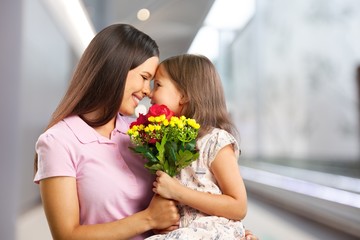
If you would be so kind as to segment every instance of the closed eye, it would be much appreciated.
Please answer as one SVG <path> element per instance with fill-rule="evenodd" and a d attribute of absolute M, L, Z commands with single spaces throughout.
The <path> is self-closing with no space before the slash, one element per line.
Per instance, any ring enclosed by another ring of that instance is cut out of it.
<path fill-rule="evenodd" d="M 161 85 L 159 81 L 154 81 L 154 88 L 160 87 Z"/>

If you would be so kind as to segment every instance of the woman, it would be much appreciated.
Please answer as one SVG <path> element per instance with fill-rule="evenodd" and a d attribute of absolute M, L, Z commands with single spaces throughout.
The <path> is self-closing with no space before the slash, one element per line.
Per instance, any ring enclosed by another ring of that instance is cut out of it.
<path fill-rule="evenodd" d="M 116 24 L 106 28 L 97 34 L 88 46 L 80 60 L 64 97 L 56 109 L 46 130 L 39 138 L 36 145 L 35 174 L 35 180 L 39 185 L 44 208 L 53 239 L 142 239 L 149 235 L 150 229 L 163 229 L 177 224 L 179 217 L 175 203 L 155 195 L 152 199 L 151 186 L 153 178 L 143 167 L 143 162 L 128 151 L 128 138 L 126 134 L 129 122 L 125 116 L 132 115 L 139 101 L 150 92 L 150 81 L 154 76 L 159 60 L 158 46 L 149 36 L 129 25 L 123 24 Z"/>

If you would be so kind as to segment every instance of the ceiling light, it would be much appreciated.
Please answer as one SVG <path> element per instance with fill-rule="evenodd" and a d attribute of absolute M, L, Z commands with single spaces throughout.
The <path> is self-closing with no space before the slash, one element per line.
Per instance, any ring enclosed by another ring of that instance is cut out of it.
<path fill-rule="evenodd" d="M 144 8 L 142 9 L 140 9 L 137 14 L 137 18 L 141 21 L 145 21 L 149 19 L 150 15 L 150 11 L 148 9 Z"/>

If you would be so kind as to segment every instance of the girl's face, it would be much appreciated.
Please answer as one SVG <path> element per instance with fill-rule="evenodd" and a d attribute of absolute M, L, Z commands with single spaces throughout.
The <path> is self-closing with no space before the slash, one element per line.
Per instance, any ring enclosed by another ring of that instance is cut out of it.
<path fill-rule="evenodd" d="M 182 100 L 183 97 L 177 87 L 171 79 L 168 74 L 161 65 L 160 65 L 156 72 L 154 80 L 154 85 L 152 90 L 149 96 L 151 100 L 151 104 L 162 104 L 166 105 L 169 109 L 173 111 L 175 115 L 181 115 L 181 111 L 183 107 Z"/>
<path fill-rule="evenodd" d="M 129 71 L 127 76 L 126 81 L 123 99 L 120 107 L 119 112 L 124 115 L 131 115 L 135 113 L 135 109 L 138 105 L 139 101 L 143 99 L 144 96 L 150 93 L 150 82 L 154 75 L 157 67 L 159 63 L 159 57 L 151 57 L 143 63 L 137 67 Z"/>

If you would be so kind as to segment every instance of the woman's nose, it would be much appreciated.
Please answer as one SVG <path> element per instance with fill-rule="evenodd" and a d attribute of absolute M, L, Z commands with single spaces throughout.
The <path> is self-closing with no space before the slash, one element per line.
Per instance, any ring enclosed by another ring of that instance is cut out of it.
<path fill-rule="evenodd" d="M 150 82 L 146 81 L 144 84 L 143 91 L 144 95 L 149 96 L 151 93 Z"/>
<path fill-rule="evenodd" d="M 153 95 L 153 91 L 151 89 L 150 92 L 146 95 L 151 99 Z"/>

